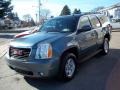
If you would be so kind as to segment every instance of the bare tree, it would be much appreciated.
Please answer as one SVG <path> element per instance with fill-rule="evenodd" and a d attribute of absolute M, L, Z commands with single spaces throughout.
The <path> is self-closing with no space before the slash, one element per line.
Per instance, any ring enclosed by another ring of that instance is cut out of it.
<path fill-rule="evenodd" d="M 35 24 L 34 20 L 33 19 L 30 14 L 27 14 L 23 16 L 24 22 L 26 22 L 26 25 L 24 26 L 34 26 Z"/>
<path fill-rule="evenodd" d="M 29 14 L 27 14 L 23 16 L 23 20 L 27 22 L 29 22 L 31 18 L 31 15 Z"/>
<path fill-rule="evenodd" d="M 42 16 L 47 18 L 50 13 L 50 10 L 48 9 L 41 9 L 41 16 Z"/>

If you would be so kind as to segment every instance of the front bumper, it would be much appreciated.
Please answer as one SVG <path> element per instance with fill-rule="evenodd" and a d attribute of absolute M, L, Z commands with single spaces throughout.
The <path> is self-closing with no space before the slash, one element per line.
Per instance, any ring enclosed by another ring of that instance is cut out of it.
<path fill-rule="evenodd" d="M 10 55 L 6 56 L 6 59 L 8 66 L 17 72 L 25 76 L 36 77 L 52 77 L 56 75 L 57 75 L 57 74 L 59 67 L 59 60 L 57 59 L 41 60 L 31 60 L 23 61 L 19 59 L 20 60 L 16 59 L 12 59 L 8 56 Z"/>

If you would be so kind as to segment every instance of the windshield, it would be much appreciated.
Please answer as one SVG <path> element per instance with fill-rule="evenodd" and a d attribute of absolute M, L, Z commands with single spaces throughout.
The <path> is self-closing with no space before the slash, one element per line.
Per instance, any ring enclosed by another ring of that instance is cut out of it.
<path fill-rule="evenodd" d="M 78 20 L 75 20 L 75 18 L 56 18 L 49 20 L 45 22 L 42 26 L 39 31 L 43 31 L 52 32 L 74 32 L 76 29 Z"/>

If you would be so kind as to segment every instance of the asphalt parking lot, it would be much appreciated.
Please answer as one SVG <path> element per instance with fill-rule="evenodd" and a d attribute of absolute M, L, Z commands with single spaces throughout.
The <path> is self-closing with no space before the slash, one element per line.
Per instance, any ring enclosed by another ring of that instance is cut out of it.
<path fill-rule="evenodd" d="M 62 82 L 58 81 L 55 79 L 42 79 L 30 78 L 26 78 L 10 69 L 9 68 L 6 64 L 5 59 L 5 57 L 0 57 L 0 90 L 120 90 L 120 52 L 120 32 L 116 31 L 117 32 L 112 32 L 112 39 L 110 43 L 110 52 L 108 55 L 104 56 L 97 55 L 85 62 L 81 64 L 79 70 L 74 79 L 69 82 Z M 5 46 L 1 45 L 0 44 L 0 48 L 3 46 L 4 48 L 8 46 L 8 43 L 6 43 Z M 1 48 L 0 50 L 2 50 Z"/>

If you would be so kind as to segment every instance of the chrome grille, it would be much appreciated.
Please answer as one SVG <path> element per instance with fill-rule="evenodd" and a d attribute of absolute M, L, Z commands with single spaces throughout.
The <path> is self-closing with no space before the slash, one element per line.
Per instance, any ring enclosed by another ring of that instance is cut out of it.
<path fill-rule="evenodd" d="M 20 59 L 24 59 L 25 60 L 29 58 L 30 53 L 31 49 L 29 48 L 20 48 L 10 47 L 9 51 L 9 55 L 11 58 Z"/>

